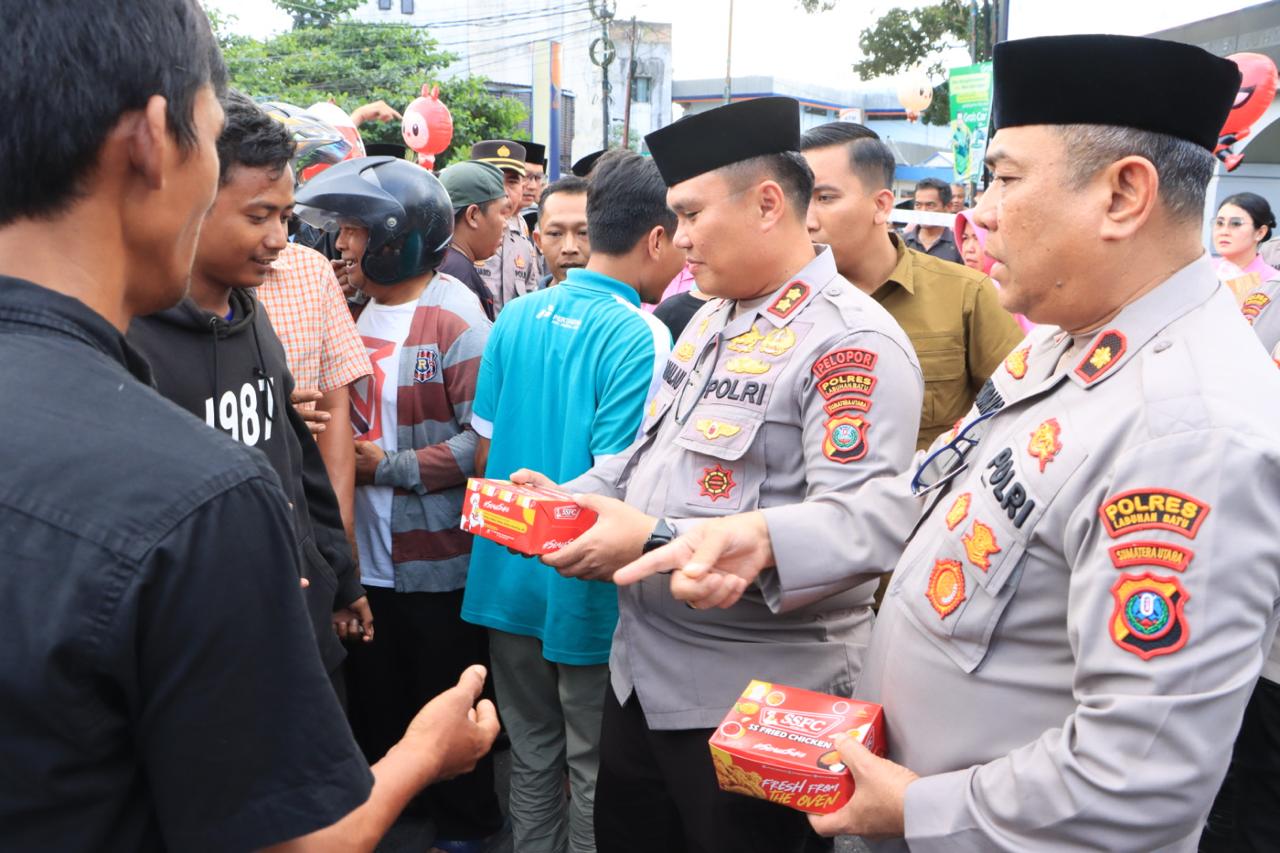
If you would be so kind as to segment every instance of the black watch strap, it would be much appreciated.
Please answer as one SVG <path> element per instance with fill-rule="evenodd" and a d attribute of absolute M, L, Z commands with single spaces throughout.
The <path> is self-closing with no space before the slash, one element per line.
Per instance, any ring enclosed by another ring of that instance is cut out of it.
<path fill-rule="evenodd" d="M 665 519 L 660 518 L 655 526 L 653 531 L 642 547 L 642 552 L 647 553 L 655 549 L 667 544 L 675 538 L 677 534 L 670 526 Z"/>

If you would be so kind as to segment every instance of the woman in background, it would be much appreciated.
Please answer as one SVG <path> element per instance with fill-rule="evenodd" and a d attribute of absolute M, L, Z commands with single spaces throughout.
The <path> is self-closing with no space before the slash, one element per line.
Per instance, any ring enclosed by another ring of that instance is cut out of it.
<path fill-rule="evenodd" d="M 1261 196 L 1250 192 L 1242 192 L 1230 196 L 1221 203 L 1213 224 L 1212 238 L 1214 250 L 1221 256 L 1214 264 L 1220 281 L 1232 289 L 1238 302 L 1264 282 L 1280 277 L 1280 271 L 1268 265 L 1259 254 L 1259 246 L 1270 238 L 1276 225 L 1275 217 L 1267 200 Z"/>

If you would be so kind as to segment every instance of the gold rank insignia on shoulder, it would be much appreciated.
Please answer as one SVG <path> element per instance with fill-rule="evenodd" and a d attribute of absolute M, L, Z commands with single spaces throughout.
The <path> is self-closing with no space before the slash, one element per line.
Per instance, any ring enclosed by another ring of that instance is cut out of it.
<path fill-rule="evenodd" d="M 726 369 L 731 373 L 757 375 L 767 373 L 771 368 L 770 364 L 761 360 L 747 356 L 741 356 L 729 360 L 726 364 Z"/>
<path fill-rule="evenodd" d="M 783 293 L 766 311 L 780 318 L 785 318 L 797 308 L 809 294 L 810 290 L 808 285 L 800 281 L 795 281 L 790 284 Z"/>
<path fill-rule="evenodd" d="M 795 346 L 797 339 L 795 332 L 790 327 L 784 327 L 773 330 L 765 336 L 759 347 L 761 353 L 774 356 L 782 355 Z"/>
<path fill-rule="evenodd" d="M 1125 336 L 1117 330 L 1112 329 L 1103 332 L 1095 338 L 1092 347 L 1075 368 L 1075 374 L 1087 383 L 1091 383 L 1099 378 L 1121 359 L 1127 348 L 1127 342 Z"/>
<path fill-rule="evenodd" d="M 711 419 L 699 419 L 695 424 L 696 430 L 710 441 L 720 438 L 728 438 L 736 435 L 741 432 L 741 426 Z"/>
<path fill-rule="evenodd" d="M 690 361 L 694 354 L 694 347 L 692 343 L 686 342 L 678 346 L 674 354 L 675 358 L 679 361 L 684 362 Z"/>
<path fill-rule="evenodd" d="M 729 340 L 726 345 L 731 350 L 742 353 L 750 353 L 754 351 L 757 345 L 764 337 L 759 331 L 757 326 L 753 324 L 751 329 Z"/>

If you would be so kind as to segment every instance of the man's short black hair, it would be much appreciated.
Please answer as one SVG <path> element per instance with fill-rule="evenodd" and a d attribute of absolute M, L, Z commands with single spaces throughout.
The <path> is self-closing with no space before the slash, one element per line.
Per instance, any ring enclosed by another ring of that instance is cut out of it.
<path fill-rule="evenodd" d="M 805 217 L 814 185 L 814 175 L 806 160 L 799 152 L 787 151 L 752 158 L 724 167 L 724 171 L 737 188 L 744 188 L 751 182 L 766 179 L 775 181 L 781 188 L 790 205 L 802 221 Z"/>
<path fill-rule="evenodd" d="M 674 234 L 678 218 L 666 203 L 667 188 L 655 163 L 650 159 L 625 149 L 616 149 L 602 156 L 592 169 L 587 195 L 588 238 L 593 252 L 616 256 L 628 254 L 654 227 L 662 226 L 670 236 Z"/>
<path fill-rule="evenodd" d="M 938 191 L 941 204 L 945 207 L 950 204 L 952 197 L 952 191 L 949 183 L 937 178 L 925 178 L 917 182 L 913 192 L 917 193 L 922 190 L 933 189 Z"/>
<path fill-rule="evenodd" d="M 233 166 L 243 166 L 253 168 L 266 168 L 272 175 L 277 175 L 288 165 L 296 150 L 296 143 L 285 125 L 268 114 L 251 99 L 238 91 L 230 90 L 224 97 L 222 103 L 225 114 L 225 124 L 217 142 L 217 148 L 220 164 L 220 184 L 226 184 Z"/>
<path fill-rule="evenodd" d="M 883 189 L 892 189 L 896 166 L 896 162 L 892 151 L 881 140 L 877 133 L 863 125 L 851 122 L 832 122 L 812 128 L 802 136 L 801 150 L 806 151 L 840 145 L 847 146 L 851 170 L 861 181 L 865 190 L 871 193 Z"/>
<path fill-rule="evenodd" d="M 585 194 L 588 190 L 588 180 L 577 176 L 568 175 L 548 185 L 541 193 L 538 203 L 538 215 L 540 221 L 544 213 L 546 203 L 549 198 L 557 193 L 578 194 Z"/>
<path fill-rule="evenodd" d="M 199 90 L 210 83 L 220 95 L 226 84 L 226 70 L 205 12 L 196 0 L 115 0 L 109 3 L 84 4 L 64 2 L 30 5 L 19 12 L 9 2 L 0 31 L 0 55 L 5 57 L 4 81 L 0 86 L 0 115 L 5 116 L 0 140 L 0 226 L 21 218 L 52 218 L 76 201 L 107 137 L 125 112 L 142 109 L 154 94 L 166 97 L 168 127 L 183 149 L 195 146 L 194 101 Z"/>

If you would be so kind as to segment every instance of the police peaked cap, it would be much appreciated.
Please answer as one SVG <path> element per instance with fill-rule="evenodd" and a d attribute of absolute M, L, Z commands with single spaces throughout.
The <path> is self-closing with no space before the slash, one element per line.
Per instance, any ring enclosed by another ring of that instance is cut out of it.
<path fill-rule="evenodd" d="M 800 151 L 799 103 L 795 99 L 784 97 L 767 97 L 736 102 L 689 116 L 647 135 L 645 142 L 668 187 L 713 170 L 762 155 Z"/>
<path fill-rule="evenodd" d="M 1022 126 L 1080 124 L 1118 126 L 1165 134 L 1196 143 L 1212 152 L 1239 89 L 1241 76 L 1236 64 L 1192 45 L 1156 39 L 1113 35 L 1073 35 L 1022 39 L 998 43 L 994 49 L 993 128 Z"/>
<path fill-rule="evenodd" d="M 510 140 L 485 140 L 474 144 L 471 149 L 469 159 L 489 163 L 501 169 L 513 170 L 522 176 L 526 175 L 526 151 L 524 145 Z"/>

